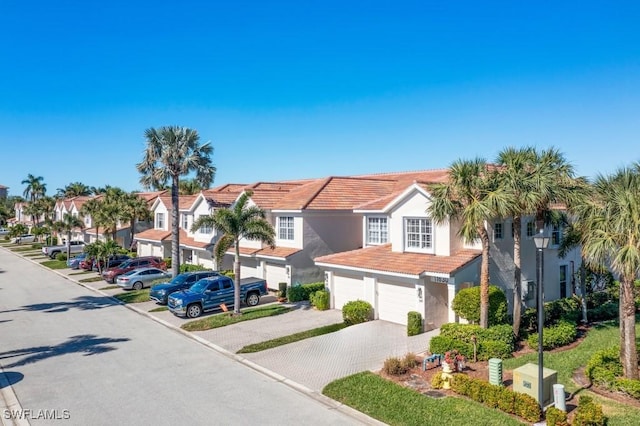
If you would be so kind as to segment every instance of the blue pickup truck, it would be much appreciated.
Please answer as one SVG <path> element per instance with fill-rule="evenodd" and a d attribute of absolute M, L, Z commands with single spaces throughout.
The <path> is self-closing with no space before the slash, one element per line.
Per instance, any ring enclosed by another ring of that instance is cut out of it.
<path fill-rule="evenodd" d="M 231 307 L 234 303 L 234 284 L 231 278 L 224 276 L 216 276 L 205 278 L 198 281 L 187 290 L 179 291 L 171 294 L 168 299 L 168 305 L 169 311 L 178 316 L 185 316 L 189 318 L 195 318 L 199 316 L 204 312 L 220 308 L 222 304 Z M 254 306 L 258 305 L 261 296 L 267 295 L 267 284 L 264 279 L 256 278 L 241 278 L 240 285 L 241 292 L 240 299 L 249 306 Z"/>

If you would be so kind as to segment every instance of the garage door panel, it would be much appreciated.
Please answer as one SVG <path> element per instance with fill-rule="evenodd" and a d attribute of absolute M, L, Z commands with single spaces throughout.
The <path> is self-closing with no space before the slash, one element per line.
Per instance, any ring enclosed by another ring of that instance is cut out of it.
<path fill-rule="evenodd" d="M 266 264 L 265 273 L 265 278 L 267 282 L 268 288 L 276 290 L 279 288 L 279 283 L 282 282 L 289 284 L 289 278 L 287 274 L 286 267 L 285 265 L 280 265 Z"/>
<path fill-rule="evenodd" d="M 378 315 L 379 319 L 405 325 L 407 324 L 407 313 L 415 309 L 415 286 L 411 284 L 388 282 L 378 281 Z"/>
<path fill-rule="evenodd" d="M 341 309 L 347 302 L 357 300 L 365 300 L 364 289 L 364 284 L 362 278 L 345 276 L 334 275 L 334 309 Z"/>

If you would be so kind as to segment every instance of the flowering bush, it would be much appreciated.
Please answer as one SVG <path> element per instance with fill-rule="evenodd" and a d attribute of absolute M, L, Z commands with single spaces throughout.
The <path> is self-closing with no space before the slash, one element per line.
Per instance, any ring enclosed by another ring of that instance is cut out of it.
<path fill-rule="evenodd" d="M 464 368 L 464 364 L 466 360 L 464 356 L 456 349 L 445 352 L 444 357 L 444 362 L 450 366 L 453 371 L 460 371 Z"/>

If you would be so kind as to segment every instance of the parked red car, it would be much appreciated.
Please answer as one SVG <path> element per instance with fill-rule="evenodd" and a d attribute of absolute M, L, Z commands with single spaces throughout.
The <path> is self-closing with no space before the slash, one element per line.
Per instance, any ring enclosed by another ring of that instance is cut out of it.
<path fill-rule="evenodd" d="M 163 259 L 155 256 L 145 256 L 143 257 L 134 258 L 126 261 L 115 267 L 107 269 L 102 272 L 103 279 L 110 283 L 115 283 L 118 276 L 135 269 L 145 267 L 153 267 L 166 270 L 166 264 Z"/>

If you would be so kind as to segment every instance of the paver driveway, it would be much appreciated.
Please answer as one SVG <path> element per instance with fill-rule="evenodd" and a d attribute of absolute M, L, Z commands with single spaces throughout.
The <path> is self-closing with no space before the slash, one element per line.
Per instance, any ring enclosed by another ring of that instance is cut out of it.
<path fill-rule="evenodd" d="M 324 386 L 334 380 L 362 371 L 380 369 L 387 358 L 394 356 L 402 357 L 409 352 L 418 353 L 426 351 L 432 336 L 439 334 L 439 329 L 408 338 L 405 326 L 377 320 L 349 327 L 340 331 L 256 353 L 244 354 L 246 358 L 262 366 L 316 391 L 321 391 Z"/>

